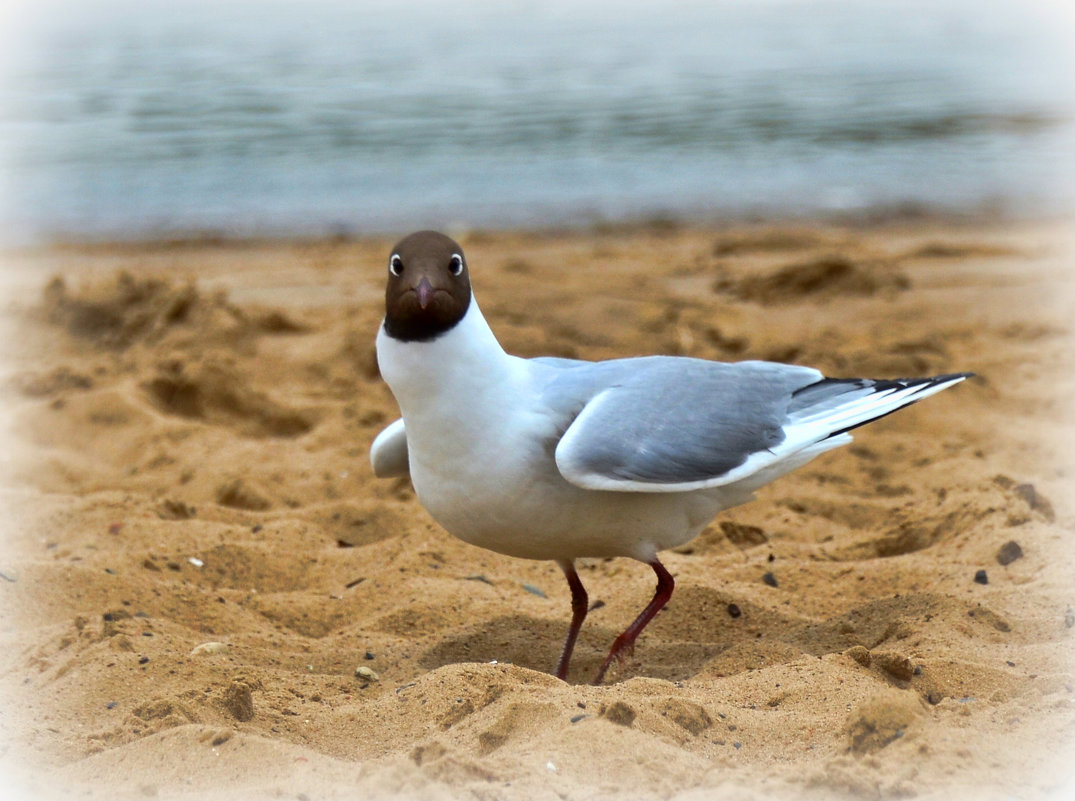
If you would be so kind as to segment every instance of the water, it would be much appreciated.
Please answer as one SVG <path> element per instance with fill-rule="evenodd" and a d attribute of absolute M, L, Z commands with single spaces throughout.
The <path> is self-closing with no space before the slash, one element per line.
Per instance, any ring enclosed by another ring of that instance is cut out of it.
<path fill-rule="evenodd" d="M 203 232 L 232 234 L 399 230 L 432 225 L 539 226 L 664 216 L 706 219 L 757 214 L 804 215 L 913 207 L 966 214 L 988 208 L 1028 214 L 1067 211 L 1075 198 L 1075 132 L 1068 19 L 1048 6 L 1010 2 L 798 2 L 791 0 L 641 4 L 545 2 L 278 2 L 106 2 L 88 4 L 54 3 L 13 17 L 6 26 L 0 100 L 0 238 L 18 241 L 56 237 L 133 237 Z"/>

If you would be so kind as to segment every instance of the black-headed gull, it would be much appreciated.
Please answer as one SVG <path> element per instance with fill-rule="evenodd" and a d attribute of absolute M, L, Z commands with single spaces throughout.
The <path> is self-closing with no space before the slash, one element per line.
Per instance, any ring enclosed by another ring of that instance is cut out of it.
<path fill-rule="evenodd" d="M 376 437 L 370 449 L 374 473 L 380 477 L 409 475 L 419 500 L 440 525 L 465 542 L 516 557 L 554 560 L 561 566 L 571 590 L 573 616 L 555 674 L 565 680 L 575 642 L 588 609 L 588 597 L 573 564 L 582 557 L 630 557 L 650 565 L 659 579 L 652 601 L 612 645 L 593 682 L 600 683 L 613 660 L 631 650 L 641 631 L 671 598 L 675 580 L 658 559 L 658 552 L 688 542 L 720 511 L 751 500 L 755 490 L 828 450 L 851 442 L 850 430 L 963 381 L 970 373 L 897 380 L 832 379 L 809 367 L 754 361 L 728 364 L 692 358 L 659 356 L 595 362 L 555 358 L 526 359 L 509 355 L 499 344 L 473 298 L 466 256 L 458 243 L 438 232 L 421 231 L 402 238 L 389 255 L 385 318 L 376 340 L 378 365 L 403 414 Z"/>

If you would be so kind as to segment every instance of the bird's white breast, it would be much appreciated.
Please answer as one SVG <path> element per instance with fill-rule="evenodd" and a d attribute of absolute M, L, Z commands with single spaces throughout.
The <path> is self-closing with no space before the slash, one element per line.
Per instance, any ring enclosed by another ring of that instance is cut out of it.
<path fill-rule="evenodd" d="M 444 335 L 427 342 L 399 342 L 380 331 L 377 348 L 380 371 L 400 405 L 406 427 L 412 481 L 422 504 L 445 528 L 462 539 L 498 550 L 496 543 L 519 533 L 520 508 L 535 502 L 535 492 L 545 495 L 534 483 L 554 479 L 542 465 L 548 462 L 542 442 L 556 434 L 553 421 L 535 405 L 536 393 L 532 392 L 527 362 L 503 352 L 474 304 L 462 321 Z"/>

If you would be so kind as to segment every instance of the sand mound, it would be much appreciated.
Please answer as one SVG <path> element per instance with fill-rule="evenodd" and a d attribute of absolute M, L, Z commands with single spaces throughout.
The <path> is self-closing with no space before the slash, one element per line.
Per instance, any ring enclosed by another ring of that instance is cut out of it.
<path fill-rule="evenodd" d="M 212 362 L 189 366 L 181 361 L 173 360 L 161 366 L 154 377 L 143 385 L 147 398 L 162 412 L 204 422 L 231 425 L 247 436 L 295 437 L 309 432 L 315 424 L 314 415 L 288 409 L 274 402 L 266 395 L 244 385 L 243 377 L 234 369 L 222 364 Z"/>
<path fill-rule="evenodd" d="M 240 309 L 228 301 L 225 292 L 216 292 L 206 297 L 192 280 L 177 284 L 172 279 L 155 277 L 137 278 L 129 271 L 120 271 L 105 280 L 97 279 L 82 284 L 73 292 L 62 277 L 55 277 L 44 287 L 41 311 L 50 322 L 102 348 L 124 349 L 142 341 L 158 345 L 171 333 L 195 334 L 201 341 L 219 339 L 235 346 L 241 337 L 262 334 L 299 334 L 309 332 L 308 326 L 293 319 L 279 309 Z"/>
<path fill-rule="evenodd" d="M 789 228 L 772 228 L 752 231 L 726 233 L 715 241 L 712 247 L 713 256 L 727 256 L 743 254 L 794 251 L 811 249 L 827 244 L 830 238 L 820 231 L 805 228 L 801 229 Z"/>
<path fill-rule="evenodd" d="M 237 316 L 220 297 L 206 303 L 192 283 L 176 287 L 164 279 L 138 279 L 128 272 L 121 272 L 108 282 L 87 286 L 72 294 L 62 278 L 55 278 L 45 287 L 43 310 L 51 322 L 65 328 L 75 336 L 86 338 L 105 347 L 126 348 L 138 341 L 159 339 L 170 327 L 180 325 L 202 326 L 214 312 L 222 312 L 238 322 Z"/>
<path fill-rule="evenodd" d="M 738 298 L 765 304 L 790 302 L 807 297 L 814 299 L 829 298 L 845 295 L 872 295 L 879 292 L 905 290 L 911 285 L 906 275 L 889 266 L 858 262 L 841 255 L 830 255 L 790 264 L 764 275 L 752 275 L 736 280 L 721 277 L 714 285 L 715 290 L 728 293 Z"/>
<path fill-rule="evenodd" d="M 928 241 L 914 248 L 906 254 L 908 258 L 929 259 L 962 259 L 980 257 L 992 258 L 1004 256 L 1015 256 L 1019 254 L 1018 249 L 1008 246 L 974 242 Z"/>

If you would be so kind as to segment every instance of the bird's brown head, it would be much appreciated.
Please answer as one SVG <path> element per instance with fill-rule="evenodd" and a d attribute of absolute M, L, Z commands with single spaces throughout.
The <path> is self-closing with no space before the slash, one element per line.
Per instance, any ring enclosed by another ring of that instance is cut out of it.
<path fill-rule="evenodd" d="M 429 341 L 453 328 L 464 316 L 471 302 L 471 289 L 466 258 L 460 245 L 450 238 L 436 231 L 420 231 L 409 235 L 398 242 L 389 255 L 384 328 L 388 335 L 401 341 Z"/>

